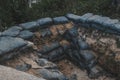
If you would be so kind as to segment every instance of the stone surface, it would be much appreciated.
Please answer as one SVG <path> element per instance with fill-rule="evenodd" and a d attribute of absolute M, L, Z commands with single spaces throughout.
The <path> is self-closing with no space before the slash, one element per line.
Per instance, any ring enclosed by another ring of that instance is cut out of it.
<path fill-rule="evenodd" d="M 47 26 L 52 24 L 53 22 L 51 18 L 49 17 L 45 18 L 42 18 L 38 20 L 37 21 L 37 22 L 40 26 L 40 28 L 44 28 L 44 26 Z"/>
<path fill-rule="evenodd" d="M 4 31 L 4 32 L 1 33 L 3 37 L 4 36 L 9 36 L 14 37 L 18 35 L 22 29 L 23 28 L 16 26 L 14 26 L 10 28 L 9 29 Z"/>
<path fill-rule="evenodd" d="M 62 24 L 70 22 L 69 21 L 66 17 L 62 16 L 61 17 L 57 17 L 53 18 L 54 23 L 57 24 Z"/>
<path fill-rule="evenodd" d="M 22 47 L 26 45 L 27 43 L 27 42 L 20 38 L 4 37 L 0 37 L 0 55 L 2 55 L 2 54 L 10 52 L 14 50 Z"/>
<path fill-rule="evenodd" d="M 33 33 L 27 30 L 23 30 L 25 31 L 21 31 L 18 37 L 22 38 L 23 39 L 30 39 L 35 35 Z"/>
<path fill-rule="evenodd" d="M 80 16 L 73 14 L 67 14 L 66 17 L 74 22 L 77 22 L 78 23 L 80 19 L 81 16 Z"/>
<path fill-rule="evenodd" d="M 32 75 L 19 71 L 16 70 L 11 68 L 0 65 L 0 80 L 46 80 L 42 78 L 38 78 Z"/>
<path fill-rule="evenodd" d="M 20 24 L 18 25 L 24 29 L 28 30 L 32 30 L 38 28 L 39 24 L 38 26 L 37 22 L 33 21 L 31 22 L 29 22 Z"/>

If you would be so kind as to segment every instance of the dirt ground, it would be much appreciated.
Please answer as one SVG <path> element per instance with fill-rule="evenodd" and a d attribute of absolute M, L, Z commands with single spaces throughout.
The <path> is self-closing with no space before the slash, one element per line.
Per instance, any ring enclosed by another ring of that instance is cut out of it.
<path fill-rule="evenodd" d="M 57 63 L 57 64 L 59 67 L 61 72 L 70 77 L 72 75 L 76 74 L 77 76 L 77 80 L 116 80 L 114 79 L 109 77 L 103 76 L 102 76 L 97 79 L 90 79 L 87 74 L 86 71 L 84 71 L 79 68 L 70 62 L 71 61 L 65 60 L 63 60 Z"/>

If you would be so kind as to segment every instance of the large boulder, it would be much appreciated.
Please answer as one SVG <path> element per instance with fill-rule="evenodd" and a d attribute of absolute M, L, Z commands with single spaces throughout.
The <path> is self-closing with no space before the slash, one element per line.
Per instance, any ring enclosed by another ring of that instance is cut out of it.
<path fill-rule="evenodd" d="M 19 71 L 16 70 L 11 68 L 0 65 L 0 80 L 46 80 L 42 78 L 38 78 L 32 75 Z"/>

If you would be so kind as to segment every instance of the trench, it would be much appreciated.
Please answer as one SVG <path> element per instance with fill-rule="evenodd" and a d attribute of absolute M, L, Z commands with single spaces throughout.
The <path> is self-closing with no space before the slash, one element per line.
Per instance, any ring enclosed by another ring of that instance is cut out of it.
<path fill-rule="evenodd" d="M 29 49 L 24 50 L 26 51 L 19 52 L 21 53 L 10 60 L 7 61 L 3 63 L 3 65 L 11 67 L 25 72 L 36 76 L 38 77 L 42 77 L 42 75 L 38 73 L 39 68 L 40 69 L 42 69 L 45 67 L 40 67 L 42 66 L 38 65 L 36 61 L 39 59 L 43 58 L 47 58 L 47 56 L 41 56 L 41 54 L 39 54 L 39 50 L 41 50 L 44 45 L 49 45 L 50 47 L 51 43 L 59 42 L 62 45 L 68 45 L 69 43 L 61 37 L 62 36 L 58 34 L 63 34 L 66 31 L 64 30 L 71 29 L 74 25 L 71 23 L 66 23 L 68 24 L 58 25 L 54 25 L 50 27 L 51 32 L 53 33 L 51 37 L 51 34 L 50 36 L 44 35 L 44 30 L 35 32 L 35 35 L 30 41 L 34 43 L 34 45 Z M 79 35 L 83 37 L 90 46 L 92 50 L 93 50 L 96 56 L 106 55 L 101 53 L 104 53 L 109 54 L 110 51 L 118 52 L 120 51 L 119 48 L 115 47 L 117 46 L 116 43 L 117 36 L 101 32 L 101 31 L 94 30 L 82 28 L 83 27 L 77 26 L 79 27 L 78 32 L 79 30 Z M 58 66 L 59 71 L 61 72 L 71 80 L 115 80 L 115 77 L 111 76 L 111 74 L 109 74 L 109 72 L 105 74 L 100 76 L 96 79 L 91 79 L 89 78 L 86 70 L 84 70 L 80 69 L 76 64 L 75 66 L 73 61 L 73 64 L 64 54 L 63 52 L 63 55 L 60 55 L 60 58 L 54 59 L 51 58 L 50 61 L 54 63 Z M 25 65 L 23 64 L 28 64 L 28 68 L 26 69 L 22 69 L 21 70 L 20 65 Z M 47 53 L 49 57 L 49 55 L 51 52 L 51 51 Z M 45 66 L 46 67 L 50 66 L 49 65 L 49 64 Z M 120 59 L 116 57 L 116 61 L 118 59 Z M 39 33 L 42 32 L 43 32 L 43 34 Z M 72 79 L 72 78 L 76 78 L 77 79 Z M 100 66 L 102 65 L 97 64 Z M 56 28 L 57 26 L 57 30 Z M 58 32 L 59 30 L 59 33 Z"/>

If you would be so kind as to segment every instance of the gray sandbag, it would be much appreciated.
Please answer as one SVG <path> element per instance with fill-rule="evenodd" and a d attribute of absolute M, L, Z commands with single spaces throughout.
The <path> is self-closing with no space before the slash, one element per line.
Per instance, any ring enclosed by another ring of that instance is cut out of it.
<path fill-rule="evenodd" d="M 118 23 L 113 25 L 112 29 L 115 31 L 116 31 L 120 32 L 120 22 Z"/>
<path fill-rule="evenodd" d="M 41 50 L 37 51 L 42 54 L 46 54 L 54 50 L 55 50 L 55 49 L 60 47 L 60 43 L 59 42 L 56 42 L 52 43 L 48 45 L 44 45 Z"/>
<path fill-rule="evenodd" d="M 67 18 L 72 21 L 76 23 L 79 23 L 80 17 L 82 17 L 74 14 L 69 13 L 69 14 L 66 15 Z"/>
<path fill-rule="evenodd" d="M 49 69 L 57 69 L 58 68 L 57 65 L 51 62 L 46 59 L 42 58 L 38 59 L 36 61 L 39 66 Z"/>
<path fill-rule="evenodd" d="M 98 66 L 95 66 L 89 70 L 88 73 L 89 78 L 93 79 L 97 79 L 98 77 L 103 75 L 104 72 L 103 72 L 102 68 Z"/>
<path fill-rule="evenodd" d="M 88 43 L 87 43 L 84 41 L 80 39 L 78 41 L 78 45 L 80 49 L 81 50 L 85 50 L 89 49 L 89 47 Z"/>
<path fill-rule="evenodd" d="M 104 20 L 103 26 L 106 26 L 110 29 L 114 29 L 114 26 L 113 28 L 114 24 L 115 24 L 119 22 L 119 20 L 115 19 L 110 19 L 105 21 Z"/>
<path fill-rule="evenodd" d="M 91 26 L 96 29 L 100 30 L 104 30 L 108 29 L 108 27 L 103 25 L 104 22 L 110 19 L 108 18 L 110 17 L 105 17 L 99 16 L 98 18 L 94 18 L 96 19 L 92 21 L 94 22 L 91 22 Z"/>
<path fill-rule="evenodd" d="M 22 29 L 23 28 L 16 26 L 14 26 L 10 28 L 1 33 L 2 36 L 8 36 L 15 37 L 19 34 Z"/>
<path fill-rule="evenodd" d="M 111 18 L 107 17 L 99 16 L 99 18 L 96 18 L 93 22 L 98 24 L 102 24 L 101 25 L 106 21 L 110 19 Z"/>
<path fill-rule="evenodd" d="M 48 60 L 52 61 L 56 61 L 60 60 L 64 58 L 64 54 L 63 47 L 62 49 L 61 47 L 51 52 L 47 55 L 48 57 L 47 56 Z"/>
<path fill-rule="evenodd" d="M 88 18 L 92 17 L 94 15 L 91 13 L 88 13 L 84 14 L 84 15 L 80 17 L 80 22 L 85 23 L 86 22 Z"/>
<path fill-rule="evenodd" d="M 76 74 L 72 74 L 69 79 L 70 80 L 78 80 L 77 77 L 77 75 Z"/>
<path fill-rule="evenodd" d="M 80 54 L 84 62 L 88 62 L 87 63 L 93 60 L 94 58 L 95 60 L 95 57 L 94 52 L 93 52 L 89 50 L 82 50 L 81 49 Z"/>
<path fill-rule="evenodd" d="M 75 49 L 79 50 L 78 39 L 78 35 L 79 35 L 76 27 L 74 27 L 68 30 L 63 34 L 63 38 L 64 38 L 71 43 L 71 47 Z"/>
<path fill-rule="evenodd" d="M 51 69 L 49 70 L 45 69 L 41 69 L 38 71 L 41 76 L 42 74 L 42 77 L 48 80 L 67 80 L 67 79 L 61 72 L 56 69 Z"/>
<path fill-rule="evenodd" d="M 82 69 L 85 69 L 86 67 L 85 63 L 83 63 L 82 59 L 79 52 L 76 50 L 68 49 L 70 50 L 67 50 L 65 54 L 66 54 L 66 57 L 70 60 L 76 65 Z"/>
<path fill-rule="evenodd" d="M 28 71 L 32 66 L 29 64 L 24 64 L 20 65 L 17 65 L 16 68 L 17 70 L 22 71 Z"/>
<path fill-rule="evenodd" d="M 51 29 L 46 28 L 48 29 L 45 29 L 41 31 L 40 30 L 41 36 L 42 37 L 44 37 L 42 38 L 49 36 L 53 35 L 51 34 L 53 33 L 49 30 Z"/>
<path fill-rule="evenodd" d="M 38 23 L 40 27 L 38 28 L 45 28 L 45 27 L 53 24 L 52 18 L 48 17 L 46 18 L 42 18 L 38 20 L 37 19 L 37 23 Z"/>
<path fill-rule="evenodd" d="M 24 30 L 23 32 L 22 30 L 18 36 L 19 37 L 23 39 L 30 39 L 35 35 L 33 33 L 27 30 Z"/>
<path fill-rule="evenodd" d="M 53 18 L 54 23 L 57 24 L 62 24 L 70 22 L 69 21 L 66 17 L 62 16 L 61 17 L 57 17 Z"/>
<path fill-rule="evenodd" d="M 91 23 L 95 21 L 95 19 L 100 18 L 100 16 L 99 15 L 95 15 L 93 16 L 88 18 L 87 21 L 89 23 Z"/>
<path fill-rule="evenodd" d="M 6 37 L 0 37 L 0 55 L 4 55 L 4 54 L 15 50 L 16 49 L 23 47 L 28 44 L 27 43 L 27 42 L 20 38 Z"/>
<path fill-rule="evenodd" d="M 29 30 L 33 30 L 37 29 L 39 25 L 38 26 L 37 22 L 33 21 L 32 22 L 22 23 L 18 25 L 24 29 Z"/>
<path fill-rule="evenodd" d="M 72 41 L 72 39 L 77 37 L 79 35 L 76 27 L 74 27 L 66 31 L 65 32 L 63 35 L 64 38 L 69 41 Z"/>

